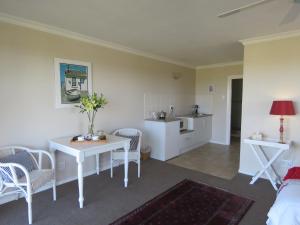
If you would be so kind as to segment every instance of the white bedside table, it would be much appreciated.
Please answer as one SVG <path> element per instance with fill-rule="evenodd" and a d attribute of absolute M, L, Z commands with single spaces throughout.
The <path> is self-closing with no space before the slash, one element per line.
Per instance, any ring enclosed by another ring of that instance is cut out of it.
<path fill-rule="evenodd" d="M 268 139 L 257 140 L 250 138 L 246 138 L 248 139 L 244 139 L 244 143 L 246 143 L 250 145 L 251 149 L 253 152 L 262 168 L 256 174 L 252 179 L 250 183 L 250 184 L 254 184 L 260 176 L 261 177 L 264 173 L 270 181 L 273 187 L 276 191 L 278 190 L 277 183 L 278 181 L 281 185 L 282 181 L 281 178 L 278 174 L 275 169 L 272 165 L 284 152 L 290 149 L 291 144 L 290 140 L 285 143 L 280 143 L 276 140 Z M 276 153 L 271 157 L 269 158 L 266 153 L 264 149 L 264 147 L 266 147 L 273 148 Z M 276 177 L 274 180 L 267 169 L 271 169 L 274 173 Z M 259 154 L 260 151 L 263 154 Z"/>

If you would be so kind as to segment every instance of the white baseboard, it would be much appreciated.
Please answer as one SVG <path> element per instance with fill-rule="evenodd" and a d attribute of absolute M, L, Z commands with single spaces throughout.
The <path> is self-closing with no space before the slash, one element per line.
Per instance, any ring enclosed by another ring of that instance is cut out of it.
<path fill-rule="evenodd" d="M 217 144 L 224 145 L 229 145 L 227 143 L 214 140 L 210 140 L 209 143 Z"/>
<path fill-rule="evenodd" d="M 16 194 L 11 194 L 13 195 L 6 196 L 2 198 L 0 198 L 0 205 L 16 200 L 20 199 L 18 198 L 23 198 L 25 197 L 24 194 L 20 194 L 19 196 Z M 78 177 L 79 176 L 75 175 L 71 177 L 68 177 L 68 178 L 58 181 L 57 180 L 56 186 L 59 186 L 64 184 L 78 179 Z M 49 183 L 36 191 L 35 193 L 37 193 L 50 189 L 52 189 L 52 185 Z M 85 177 L 95 174 L 96 174 L 96 169 L 93 170 L 84 172 L 83 175 Z M 108 169 L 110 169 L 110 166 L 104 166 L 106 167 L 102 168 L 100 172 L 102 172 Z"/>
<path fill-rule="evenodd" d="M 252 176 L 252 177 L 255 175 L 248 172 L 243 171 L 239 169 L 238 172 L 238 173 L 243 174 L 248 176 Z"/>
<path fill-rule="evenodd" d="M 238 173 L 253 177 L 254 175 L 255 177 L 255 172 L 254 174 L 252 173 L 247 172 L 240 170 L 239 169 Z M 266 175 L 263 174 L 260 178 L 267 180 L 268 178 L 264 176 Z"/>
<path fill-rule="evenodd" d="M 63 185 L 64 184 L 78 179 L 79 178 L 75 175 L 71 177 L 69 177 L 67 178 L 57 182 L 56 185 L 57 186 Z M 35 193 L 38 193 L 52 188 L 52 186 L 50 185 L 46 185 L 36 191 Z M 83 177 L 86 177 L 92 175 L 96 173 L 96 169 L 94 170 L 88 171 L 83 173 Z"/>
<path fill-rule="evenodd" d="M 78 177 L 79 176 L 75 175 L 74 176 L 66 178 L 66 179 L 61 180 L 56 183 L 57 185 L 58 186 L 59 186 L 64 184 L 78 179 Z M 84 172 L 83 175 L 83 177 L 86 177 L 97 173 L 96 169 L 93 170 Z M 47 185 L 37 191 L 36 193 L 52 188 L 52 186 L 51 185 Z M 102 172 L 108 169 L 110 169 L 110 166 L 106 166 L 99 171 Z"/>

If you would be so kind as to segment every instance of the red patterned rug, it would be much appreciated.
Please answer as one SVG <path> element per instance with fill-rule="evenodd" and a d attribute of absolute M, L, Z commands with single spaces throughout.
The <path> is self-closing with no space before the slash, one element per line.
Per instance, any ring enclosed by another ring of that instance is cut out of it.
<path fill-rule="evenodd" d="M 190 180 L 183 180 L 183 181 L 153 199 L 112 223 L 110 225 L 237 225 L 242 218 L 246 213 L 254 201 L 230 193 L 225 191 L 202 184 L 197 183 Z"/>

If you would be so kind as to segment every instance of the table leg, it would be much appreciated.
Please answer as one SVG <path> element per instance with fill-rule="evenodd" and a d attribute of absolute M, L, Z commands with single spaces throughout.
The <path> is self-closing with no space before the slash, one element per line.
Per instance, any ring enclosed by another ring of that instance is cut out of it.
<path fill-rule="evenodd" d="M 264 164 L 257 152 L 255 147 L 252 145 L 250 145 L 252 150 L 256 157 L 262 168 L 252 179 L 250 183 L 250 184 L 254 184 L 259 177 L 263 174 L 265 173 L 272 185 L 275 190 L 279 190 L 278 189 L 276 185 L 276 184 L 267 170 L 272 164 L 279 156 L 282 152 L 283 151 L 278 151 L 269 161 L 265 158 L 266 161 L 268 161 L 267 164 Z"/>
<path fill-rule="evenodd" d="M 79 204 L 80 208 L 83 208 L 84 197 L 83 196 L 83 160 L 79 159 L 77 159 L 78 169 L 78 182 L 79 198 Z"/>
<path fill-rule="evenodd" d="M 56 155 L 55 157 L 56 153 L 56 149 L 54 148 L 52 148 L 51 144 L 49 147 L 50 154 L 52 155 L 53 161 L 54 164 L 52 169 L 53 169 L 54 172 L 53 177 L 52 190 L 53 188 L 53 201 L 56 201 L 57 197 L 56 190 Z"/>
<path fill-rule="evenodd" d="M 281 185 L 282 183 L 282 181 L 279 174 L 277 172 L 272 163 L 275 162 L 277 159 L 281 154 L 284 150 L 283 149 L 279 149 L 278 152 L 278 156 L 275 155 L 275 156 L 270 159 L 267 154 L 266 154 L 264 150 L 261 146 L 257 146 L 258 148 L 263 154 L 265 158 L 269 163 L 269 161 L 273 162 L 270 164 L 270 168 L 272 172 L 273 172 L 276 177 L 276 179 Z"/>
<path fill-rule="evenodd" d="M 99 154 L 96 154 L 96 168 L 97 174 L 98 176 L 100 172 L 99 159 Z"/>
<path fill-rule="evenodd" d="M 128 183 L 128 154 L 130 146 L 129 142 L 128 145 L 127 143 L 124 147 L 125 152 L 124 155 L 124 184 L 125 188 L 127 187 Z"/>

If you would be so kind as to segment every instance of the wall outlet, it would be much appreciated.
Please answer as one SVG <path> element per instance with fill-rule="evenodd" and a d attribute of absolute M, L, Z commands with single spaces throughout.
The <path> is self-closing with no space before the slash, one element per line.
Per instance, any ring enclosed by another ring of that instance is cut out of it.
<path fill-rule="evenodd" d="M 57 170 L 61 170 L 59 171 L 65 170 L 66 166 L 66 161 L 64 160 L 57 163 Z"/>

